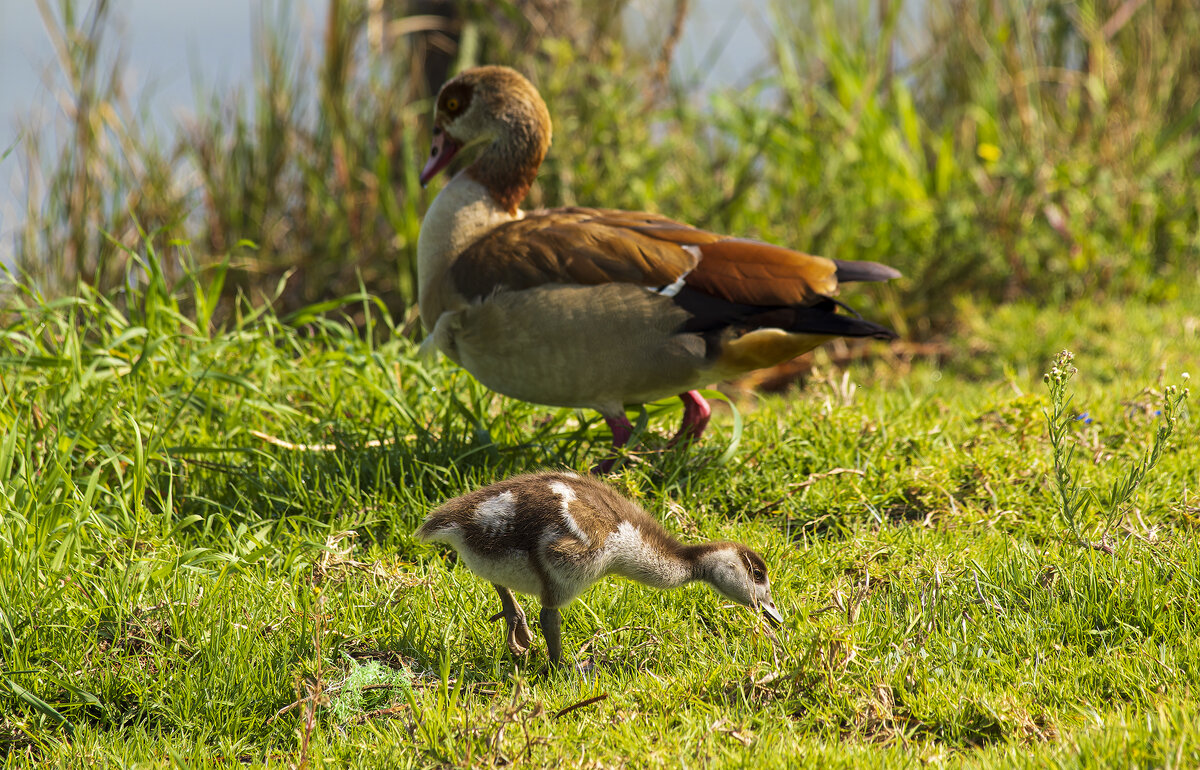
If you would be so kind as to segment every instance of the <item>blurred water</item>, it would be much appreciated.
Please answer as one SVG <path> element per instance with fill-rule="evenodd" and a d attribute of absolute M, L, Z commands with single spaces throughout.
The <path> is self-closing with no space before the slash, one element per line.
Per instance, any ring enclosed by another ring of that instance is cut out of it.
<path fill-rule="evenodd" d="M 128 80 L 124 86 L 136 106 L 146 109 L 157 132 L 166 138 L 184 115 L 194 112 L 198 84 L 206 94 L 249 82 L 252 66 L 252 20 L 276 4 L 242 0 L 113 0 L 111 28 L 104 47 L 124 53 Z M 18 121 L 25 124 L 25 130 L 45 135 L 62 122 L 64 116 L 54 93 L 63 83 L 55 53 L 35 0 L 0 0 L 0 156 L 20 140 Z M 0 261 L 11 265 L 14 233 L 24 212 L 25 169 L 21 169 L 18 149 L 0 163 Z M 318 41 L 325 0 L 295 0 L 291 4 L 299 33 L 310 42 Z M 48 3 L 57 12 L 57 0 Z M 85 10 L 92 4 L 78 1 Z"/>

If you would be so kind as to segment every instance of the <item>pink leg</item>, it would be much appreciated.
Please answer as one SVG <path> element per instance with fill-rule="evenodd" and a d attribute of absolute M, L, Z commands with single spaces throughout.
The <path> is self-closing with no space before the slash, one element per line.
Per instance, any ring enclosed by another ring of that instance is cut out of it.
<path fill-rule="evenodd" d="M 682 440 L 687 441 L 694 441 L 699 439 L 706 428 L 711 416 L 711 408 L 698 391 L 693 390 L 680 395 L 684 403 L 684 414 L 681 428 L 671 442 L 672 445 Z"/>
<path fill-rule="evenodd" d="M 616 416 L 603 416 L 612 433 L 614 450 L 623 446 L 628 442 L 632 434 L 633 427 L 629 420 L 622 413 Z M 611 456 L 600 463 L 591 470 L 595 474 L 606 474 L 611 471 L 617 459 L 615 456 Z"/>
<path fill-rule="evenodd" d="M 631 423 L 623 413 L 615 417 L 605 416 L 604 418 L 606 423 L 612 432 L 613 438 L 613 447 L 618 448 L 624 446 L 628 441 L 632 434 L 633 427 Z"/>

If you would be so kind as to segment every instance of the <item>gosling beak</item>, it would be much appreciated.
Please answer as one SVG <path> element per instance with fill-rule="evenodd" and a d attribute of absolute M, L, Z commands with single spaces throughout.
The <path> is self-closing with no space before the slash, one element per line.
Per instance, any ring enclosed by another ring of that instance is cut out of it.
<path fill-rule="evenodd" d="M 440 126 L 435 128 L 432 140 L 430 156 L 419 177 L 420 184 L 425 187 L 431 179 L 449 164 L 462 145 L 450 136 Z"/>
<path fill-rule="evenodd" d="M 781 615 L 773 602 L 769 601 L 760 603 L 760 607 L 764 616 L 765 616 L 776 625 L 782 625 L 783 621 L 782 615 Z"/>

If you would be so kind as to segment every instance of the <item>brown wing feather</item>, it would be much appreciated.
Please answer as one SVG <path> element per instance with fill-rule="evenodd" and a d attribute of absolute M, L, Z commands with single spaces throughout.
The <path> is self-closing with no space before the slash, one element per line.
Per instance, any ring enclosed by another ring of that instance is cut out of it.
<path fill-rule="evenodd" d="M 451 277 L 458 292 L 469 298 L 486 296 L 499 288 L 518 290 L 551 283 L 594 285 L 613 282 L 624 282 L 653 287 L 668 286 L 696 266 L 697 257 L 673 243 L 638 233 L 636 226 L 654 218 L 650 215 L 637 215 L 593 209 L 558 209 L 531 212 L 523 219 L 497 227 L 464 250 L 451 267 Z"/>
<path fill-rule="evenodd" d="M 750 305 L 771 306 L 810 305 L 837 292 L 836 268 L 832 261 L 761 242 L 730 238 L 697 246 L 702 257 L 697 269 L 687 277 L 687 284 L 696 289 L 731 301 Z"/>
<path fill-rule="evenodd" d="M 625 282 L 651 287 L 668 286 L 686 274 L 686 284 L 696 290 L 737 303 L 762 306 L 809 305 L 837 292 L 836 267 L 834 261 L 755 241 L 724 237 L 652 214 L 589 208 L 564 208 L 529 212 L 524 219 L 497 227 L 467 248 L 450 269 L 455 288 L 468 299 L 486 296 L 499 288 L 519 290 L 549 283 L 595 285 L 612 282 Z"/>

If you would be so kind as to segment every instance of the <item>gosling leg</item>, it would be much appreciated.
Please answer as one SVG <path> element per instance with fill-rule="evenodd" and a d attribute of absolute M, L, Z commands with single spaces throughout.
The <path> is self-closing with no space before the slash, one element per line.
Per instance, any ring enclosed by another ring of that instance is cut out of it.
<path fill-rule="evenodd" d="M 518 656 L 522 655 L 528 651 L 532 638 L 526 620 L 526 616 L 509 589 L 497 584 L 493 584 L 500 597 L 502 605 L 502 611 L 491 617 L 488 621 L 494 621 L 504 617 L 507 627 L 506 640 L 509 648 L 513 655 Z"/>
<path fill-rule="evenodd" d="M 561 617 L 558 608 L 543 607 L 540 612 L 539 623 L 546 642 L 549 662 L 551 667 L 557 667 L 561 661 L 561 639 L 560 635 Z"/>

